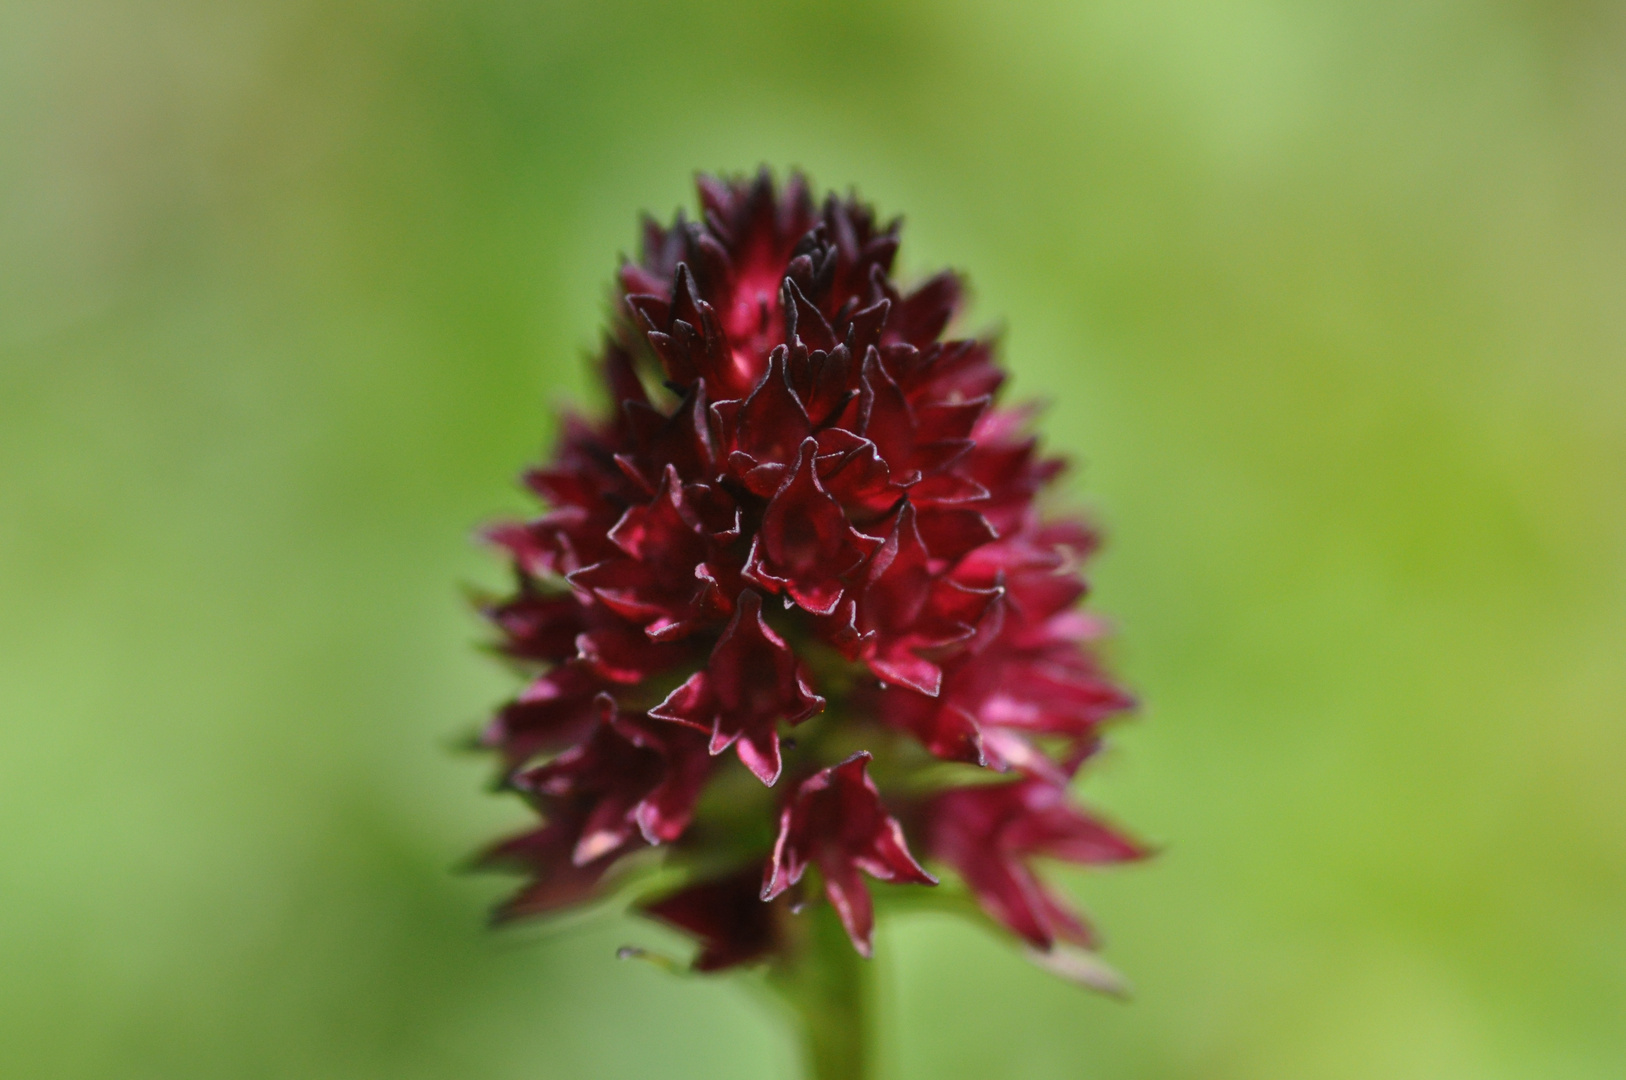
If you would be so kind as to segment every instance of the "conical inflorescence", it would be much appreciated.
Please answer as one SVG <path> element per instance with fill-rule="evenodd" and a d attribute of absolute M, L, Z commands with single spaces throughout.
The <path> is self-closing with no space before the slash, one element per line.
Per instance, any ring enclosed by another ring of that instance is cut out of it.
<path fill-rule="evenodd" d="M 486 726 L 481 741 L 501 756 L 504 783 L 527 798 L 540 823 L 488 850 L 485 861 L 518 869 L 528 881 L 498 912 L 504 919 L 548 912 L 603 896 L 612 878 L 663 855 L 683 883 L 640 905 L 646 913 L 697 938 L 701 971 L 775 958 L 803 904 L 827 898 L 858 951 L 869 954 L 875 914 L 868 879 L 930 889 L 948 869 L 988 915 L 1041 953 L 1092 941 L 1086 923 L 1035 876 L 1036 857 L 1096 865 L 1138 858 L 1144 849 L 1071 802 L 1066 786 L 1099 745 L 1102 722 L 1131 705 L 1091 655 L 1099 624 L 1076 609 L 1086 589 L 1077 567 L 1097 543 L 1086 524 L 1043 516 L 1034 503 L 1063 465 L 1039 453 L 1022 410 L 995 405 L 1003 377 L 988 340 L 943 338 L 963 298 L 960 278 L 946 271 L 905 292 L 890 277 L 900 229 L 854 199 L 815 200 L 800 175 L 778 187 L 766 171 L 753 179 L 700 179 L 701 219 L 644 226 L 642 257 L 620 268 L 616 315 L 598 367 L 613 406 L 604 418 L 566 417 L 553 459 L 524 477 L 547 511 L 533 520 L 495 526 L 486 534 L 512 558 L 517 587 L 487 609 L 506 651 L 534 677 Z"/>

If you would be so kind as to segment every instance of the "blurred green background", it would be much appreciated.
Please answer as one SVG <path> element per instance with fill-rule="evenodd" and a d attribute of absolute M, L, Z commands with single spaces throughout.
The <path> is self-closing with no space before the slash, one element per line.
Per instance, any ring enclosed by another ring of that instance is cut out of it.
<path fill-rule="evenodd" d="M 676 943 L 615 916 L 493 937 L 482 913 L 507 883 L 452 874 L 456 860 L 524 815 L 481 791 L 486 765 L 450 748 L 512 684 L 486 657 L 458 586 L 503 580 L 471 528 L 526 504 L 512 478 L 549 440 L 552 404 L 580 395 L 616 254 L 634 246 L 636 211 L 689 204 L 692 171 L 796 165 L 906 216 L 905 269 L 966 268 L 977 292 L 972 325 L 1003 322 L 1016 395 L 1051 401 L 1042 430 L 1081 461 L 1070 492 L 1110 529 L 1095 602 L 1120 625 L 1116 662 L 1147 703 L 1083 793 L 1167 848 L 1150 867 L 1060 878 L 1097 916 L 1138 995 L 1128 1006 L 1078 993 L 973 929 L 923 916 L 882 928 L 886 1078 L 1609 1078 L 1626 1073 L 1626 15 L 1602 1 L 1192 2 L 679 5 L 498 0 L 240 3 L 10 0 L 0 11 L 0 1068 L 5 1077 L 324 1078 L 787 1077 L 796 1072 L 788 1038 L 749 992 L 611 959 L 622 942 Z"/>

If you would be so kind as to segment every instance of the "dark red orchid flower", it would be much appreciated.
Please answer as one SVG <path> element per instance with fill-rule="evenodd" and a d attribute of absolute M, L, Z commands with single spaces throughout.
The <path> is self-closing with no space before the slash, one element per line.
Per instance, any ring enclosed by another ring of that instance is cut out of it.
<path fill-rule="evenodd" d="M 1048 950 L 1058 937 L 1086 947 L 1094 942 L 1092 934 L 1081 919 L 1043 887 L 1027 863 L 1032 857 L 1043 856 L 1085 865 L 1126 861 L 1144 857 L 1145 849 L 1068 803 L 1065 789 L 1043 779 L 1031 778 L 1009 783 L 976 785 L 946 790 L 928 802 L 924 817 L 928 824 L 927 849 L 933 857 L 954 868 L 989 914 L 1033 945 Z"/>
<path fill-rule="evenodd" d="M 696 938 L 702 946 L 692 966 L 699 971 L 720 970 L 768 957 L 781 946 L 778 920 L 784 916 L 785 903 L 765 903 L 761 897 L 760 876 L 753 867 L 719 879 L 703 880 L 645 905 L 642 912 Z"/>
<path fill-rule="evenodd" d="M 910 853 L 900 823 L 888 813 L 867 770 L 872 755 L 862 750 L 836 766 L 825 768 L 803 782 L 782 812 L 780 827 L 761 892 L 762 900 L 772 900 L 800 881 L 809 863 L 816 864 L 823 876 L 825 891 L 859 953 L 869 956 L 874 919 L 872 901 L 858 871 L 880 880 L 935 885 L 938 880 L 921 868 Z"/>
<path fill-rule="evenodd" d="M 751 589 L 740 592 L 733 615 L 714 646 L 706 667 L 694 674 L 647 714 L 652 717 L 690 726 L 710 734 L 709 751 L 715 755 L 735 745 L 741 761 L 765 784 L 773 785 L 781 770 L 778 721 L 797 725 L 822 710 L 826 701 L 810 691 L 805 671 L 785 642 L 769 627 L 763 617 L 761 597 Z"/>
<path fill-rule="evenodd" d="M 641 909 L 700 940 L 700 970 L 782 959 L 793 946 L 791 889 L 811 869 L 858 950 L 868 955 L 875 916 L 867 880 L 936 885 L 911 850 L 952 871 L 992 918 L 1039 950 L 1090 940 L 1083 923 L 1033 875 L 1035 856 L 1092 864 L 1139 857 L 1143 850 L 1071 805 L 1066 786 L 1129 700 L 1091 655 L 1099 624 L 1075 610 L 1086 589 L 1077 568 L 1097 542 L 1085 525 L 1041 516 L 1034 498 L 1056 479 L 1062 463 L 1039 454 L 1025 411 L 995 404 L 1003 379 L 990 340 L 944 338 L 964 295 L 959 278 L 945 272 L 906 292 L 890 278 L 900 230 L 854 199 L 815 200 L 800 175 L 778 187 L 765 171 L 753 179 L 700 179 L 701 217 L 664 227 L 646 220 L 641 258 L 625 264 L 600 370 L 613 407 L 601 418 L 566 417 L 551 461 L 525 475 L 547 512 L 486 531 L 514 564 L 515 591 L 486 607 L 507 657 L 533 669 L 532 681 L 488 723 L 481 740 L 501 757 L 504 781 L 527 798 L 542 823 L 488 851 L 485 861 L 519 868 L 530 881 L 498 914 L 521 917 L 593 900 L 626 857 L 659 845 L 685 882 Z"/>

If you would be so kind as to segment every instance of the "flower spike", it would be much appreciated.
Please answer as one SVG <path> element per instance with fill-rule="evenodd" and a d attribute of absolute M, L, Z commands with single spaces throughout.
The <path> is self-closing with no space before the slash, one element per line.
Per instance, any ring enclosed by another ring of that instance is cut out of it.
<path fill-rule="evenodd" d="M 1058 479 L 1063 463 L 1040 454 L 1027 409 L 1005 405 L 994 340 L 946 336 L 963 309 L 964 283 L 948 271 L 909 288 L 891 278 L 901 230 L 854 197 L 817 199 L 800 174 L 781 184 L 766 169 L 750 177 L 698 179 L 699 216 L 642 224 L 641 254 L 618 269 L 619 297 L 597 369 L 613 404 L 603 417 L 564 416 L 550 460 L 523 475 L 543 510 L 483 533 L 513 567 L 513 590 L 483 604 L 499 650 L 528 680 L 487 722 L 477 741 L 497 758 L 498 782 L 535 812 L 531 827 L 487 850 L 481 862 L 518 871 L 526 882 L 497 915 L 507 920 L 594 902 L 641 867 L 665 863 L 664 891 L 639 910 L 697 940 L 698 971 L 764 963 L 789 973 L 813 946 L 803 918 L 830 919 L 819 939 L 870 954 L 876 915 L 867 878 L 907 887 L 936 885 L 939 868 L 1052 971 L 1099 972 L 1084 919 L 1036 876 L 1036 858 L 1095 865 L 1143 857 L 1145 849 L 1072 804 L 1067 787 L 1132 701 L 1095 658 L 1103 623 L 1077 609 L 1087 590 L 1078 568 L 1098 543 L 1088 525 L 1041 512 L 1037 498 Z"/>

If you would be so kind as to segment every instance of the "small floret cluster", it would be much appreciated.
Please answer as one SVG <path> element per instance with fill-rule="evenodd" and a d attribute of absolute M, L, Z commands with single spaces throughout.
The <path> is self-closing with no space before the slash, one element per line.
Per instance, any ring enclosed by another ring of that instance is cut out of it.
<path fill-rule="evenodd" d="M 486 726 L 481 741 L 501 757 L 503 783 L 526 797 L 540 823 L 488 850 L 485 862 L 519 869 L 528 881 L 498 912 L 502 919 L 546 913 L 604 896 L 614 879 L 662 854 L 681 882 L 641 908 L 698 940 L 697 969 L 716 970 L 783 955 L 803 906 L 827 897 L 859 953 L 870 954 L 875 912 L 869 880 L 925 889 L 947 868 L 986 914 L 1037 950 L 1092 941 L 1087 924 L 1034 873 L 1036 857 L 1093 865 L 1139 858 L 1144 849 L 1071 802 L 1066 785 L 1100 744 L 1102 723 L 1132 704 L 1091 655 L 1100 624 L 1075 609 L 1086 589 L 1077 569 L 1097 539 L 1080 521 L 1044 517 L 1034 503 L 1063 465 L 1039 453 L 1024 411 L 994 405 L 1003 377 L 989 340 L 943 338 L 962 301 L 961 279 L 946 271 L 904 292 L 890 278 L 900 230 L 854 199 L 815 200 L 800 175 L 780 186 L 765 172 L 752 179 L 699 179 L 701 219 L 662 227 L 646 219 L 641 258 L 620 268 L 616 315 L 598 367 L 614 407 L 601 419 L 566 417 L 553 459 L 524 478 L 547 512 L 487 531 L 514 563 L 516 589 L 487 608 L 506 653 L 531 671 L 531 682 Z"/>

